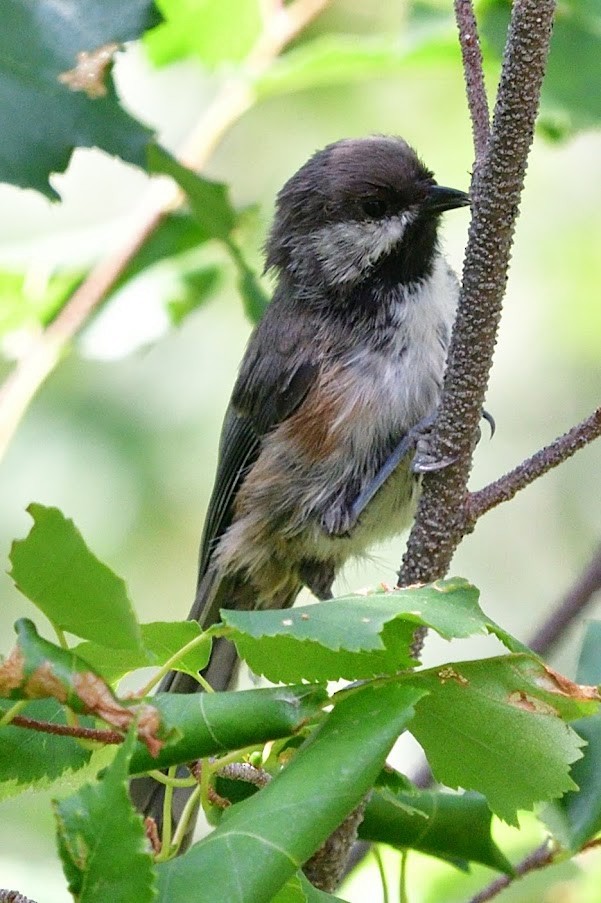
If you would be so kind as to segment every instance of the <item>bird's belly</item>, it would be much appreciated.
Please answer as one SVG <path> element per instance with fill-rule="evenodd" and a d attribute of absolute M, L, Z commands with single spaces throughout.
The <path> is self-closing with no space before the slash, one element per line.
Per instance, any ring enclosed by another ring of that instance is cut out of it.
<path fill-rule="evenodd" d="M 313 509 L 311 516 L 306 522 L 298 537 L 304 556 L 318 560 L 332 560 L 341 565 L 347 558 L 364 554 L 371 545 L 394 536 L 408 527 L 414 515 L 419 491 L 419 481 L 410 470 L 411 453 L 387 479 L 361 513 L 357 521 L 348 532 L 341 535 L 332 535 L 324 528 L 323 521 L 328 512 L 327 505 L 337 505 L 337 500 L 333 499 L 321 506 Z"/>

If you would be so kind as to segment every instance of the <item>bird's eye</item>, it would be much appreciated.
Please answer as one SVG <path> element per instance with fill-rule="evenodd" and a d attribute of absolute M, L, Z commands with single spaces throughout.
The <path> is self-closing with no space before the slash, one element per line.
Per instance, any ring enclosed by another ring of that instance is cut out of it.
<path fill-rule="evenodd" d="M 360 199 L 359 204 L 360 208 L 364 214 L 371 218 L 378 218 L 383 216 L 387 211 L 387 204 L 382 198 L 372 197 Z"/>

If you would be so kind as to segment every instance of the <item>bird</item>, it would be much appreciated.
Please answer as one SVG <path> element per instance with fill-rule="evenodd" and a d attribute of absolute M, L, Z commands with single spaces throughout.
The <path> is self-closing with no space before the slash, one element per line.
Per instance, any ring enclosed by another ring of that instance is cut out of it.
<path fill-rule="evenodd" d="M 411 523 L 419 493 L 420 473 L 438 465 L 415 461 L 415 437 L 432 419 L 439 403 L 448 348 L 460 286 L 441 249 L 437 232 L 443 212 L 470 204 L 467 192 L 439 185 L 412 147 L 400 136 L 374 135 L 339 140 L 314 153 L 280 190 L 266 247 L 265 271 L 275 276 L 274 294 L 244 353 L 222 428 L 216 474 L 201 543 L 197 591 L 189 617 L 206 629 L 220 620 L 219 609 L 290 608 L 304 585 L 320 600 L 331 598 L 334 577 L 350 558 L 361 556 L 376 542 L 398 534 Z M 236 650 L 226 638 L 216 638 L 203 678 L 217 691 L 230 689 L 237 669 Z M 147 778 L 133 781 L 138 808 L 160 819 L 159 783 L 151 794 Z M 192 675 L 171 671 L 158 690 L 189 693 L 203 689 Z"/>

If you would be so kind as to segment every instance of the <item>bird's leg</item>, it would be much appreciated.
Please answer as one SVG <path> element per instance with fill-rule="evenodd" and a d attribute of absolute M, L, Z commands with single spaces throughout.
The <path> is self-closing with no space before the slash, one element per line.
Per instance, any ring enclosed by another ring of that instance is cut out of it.
<path fill-rule="evenodd" d="M 322 526 L 327 533 L 332 536 L 342 536 L 351 532 L 362 513 L 378 491 L 393 473 L 401 462 L 416 446 L 419 440 L 432 425 L 435 415 L 433 414 L 423 419 L 404 435 L 373 477 L 347 505 L 341 504 L 335 505 L 327 511 L 322 520 Z M 446 466 L 447 462 L 443 462 L 441 466 Z"/>
<path fill-rule="evenodd" d="M 402 460 L 415 448 L 416 452 L 411 464 L 411 471 L 417 475 L 434 472 L 445 468 L 456 461 L 456 456 L 449 456 L 442 458 L 433 456 L 429 450 L 429 434 L 437 414 L 436 412 L 424 418 L 405 434 L 374 476 L 369 482 L 349 504 L 333 506 L 323 517 L 322 525 L 327 533 L 332 536 L 343 536 L 350 533 L 357 523 L 360 516 L 378 491 L 396 469 Z M 487 420 L 491 428 L 491 439 L 495 429 L 494 417 L 484 410 L 482 417 Z"/>
<path fill-rule="evenodd" d="M 416 474 L 422 474 L 434 472 L 443 469 L 456 461 L 458 456 L 449 456 L 441 459 L 433 455 L 429 449 L 429 431 L 434 421 L 433 417 L 420 422 L 415 429 L 419 431 L 416 441 L 416 453 L 412 462 L 412 471 Z M 482 419 L 486 420 L 490 428 L 490 439 L 494 436 L 496 428 L 494 417 L 486 410 L 482 409 Z M 475 434 L 472 451 L 481 438 L 481 431 L 479 427 Z"/>

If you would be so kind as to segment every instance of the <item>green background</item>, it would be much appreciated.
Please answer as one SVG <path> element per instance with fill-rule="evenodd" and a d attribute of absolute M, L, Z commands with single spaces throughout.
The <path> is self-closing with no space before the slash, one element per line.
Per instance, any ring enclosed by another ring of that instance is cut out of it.
<path fill-rule="evenodd" d="M 142 621 L 184 617 L 193 595 L 199 537 L 212 480 L 220 423 L 249 330 L 229 267 L 216 294 L 178 329 L 170 327 L 164 304 L 180 292 L 175 267 L 166 264 L 128 287 L 95 321 L 38 394 L 0 467 L 0 555 L 6 562 L 11 541 L 31 527 L 25 508 L 32 501 L 58 506 L 75 521 L 93 551 L 125 579 Z M 536 140 L 529 166 L 498 347 L 486 404 L 498 424 L 493 442 L 485 435 L 478 446 L 472 486 L 484 485 L 587 415 L 599 402 L 601 367 L 601 224 L 601 135 L 589 130 L 562 144 Z M 279 187 L 314 150 L 339 137 L 377 132 L 401 134 L 414 145 L 442 184 L 466 189 L 472 162 L 471 137 L 458 58 L 390 76 L 304 91 L 263 101 L 226 135 L 205 174 L 228 183 L 237 206 L 259 205 L 246 239 L 257 261 Z M 601 534 L 600 490 L 601 445 L 597 443 L 482 520 L 457 554 L 451 570 L 479 585 L 486 613 L 525 640 L 590 558 Z M 149 179 L 140 171 L 96 150 L 77 151 L 67 173 L 51 181 L 64 200 L 58 205 L 35 193 L 0 184 L 0 269 L 26 271 L 34 292 L 57 262 L 76 269 L 107 253 L 129 234 L 144 204 Z M 175 151 L 215 90 L 215 76 L 191 60 L 155 70 L 140 46 L 131 46 L 114 67 L 117 88 L 130 112 L 155 129 L 164 145 Z M 50 809 L 43 794 L 5 802 L 0 829 L 0 885 L 17 889 L 42 903 L 64 903 L 70 899 L 55 851 Z M 356 0 L 338 0 L 311 28 L 311 34 L 333 31 L 395 35 L 402 29 L 405 7 L 391 0 L 372 5 Z M 448 867 L 416 855 L 410 859 L 411 902 L 464 900 L 468 894 L 468 880 Z M 337 582 L 341 592 L 395 578 L 404 541 L 398 540 L 374 551 L 370 561 L 350 565 Z M 13 621 L 36 613 L 3 573 L 0 577 L 1 652 L 11 648 Z M 459 272 L 468 223 L 468 211 L 453 211 L 444 218 L 443 241 L 451 263 Z M 341 893 L 348 901 L 377 901 L 380 888 L 372 869 Z M 537 875 L 498 899 L 551 901 L 536 884 L 551 878 Z M 495 651 L 494 639 L 455 641 L 452 658 L 476 657 Z M 575 881 L 579 903 L 595 901 L 593 877 L 573 879 L 577 867 L 570 865 L 551 880 Z M 572 675 L 581 628 L 576 628 L 552 663 Z M 446 643 L 430 640 L 425 663 L 452 657 Z M 6 371 L 11 351 L 24 337 L 15 334 L 5 341 Z M 207 247 L 205 263 L 223 262 L 223 253 Z M 403 767 L 416 751 L 405 746 L 396 761 Z M 484 869 L 469 886 L 482 887 Z M 398 857 L 390 855 L 392 874 L 398 867 Z"/>

